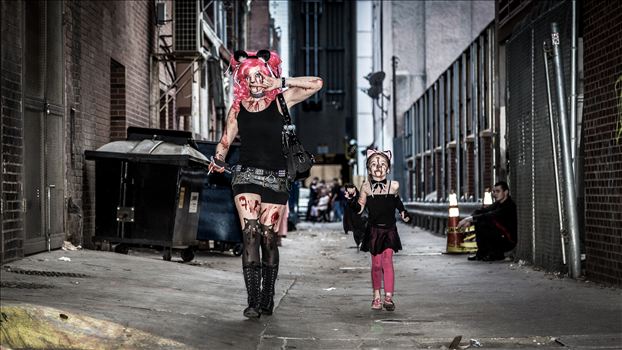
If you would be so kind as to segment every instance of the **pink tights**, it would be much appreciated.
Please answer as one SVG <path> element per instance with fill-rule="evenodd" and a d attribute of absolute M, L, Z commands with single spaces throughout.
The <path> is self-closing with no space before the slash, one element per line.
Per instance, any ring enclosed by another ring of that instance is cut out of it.
<path fill-rule="evenodd" d="M 384 278 L 384 288 L 385 294 L 388 293 L 393 294 L 394 288 L 394 281 L 393 256 L 393 250 L 389 248 L 376 255 L 372 255 L 372 267 L 371 271 L 372 279 L 372 285 L 374 290 L 380 290 L 382 282 Z"/>

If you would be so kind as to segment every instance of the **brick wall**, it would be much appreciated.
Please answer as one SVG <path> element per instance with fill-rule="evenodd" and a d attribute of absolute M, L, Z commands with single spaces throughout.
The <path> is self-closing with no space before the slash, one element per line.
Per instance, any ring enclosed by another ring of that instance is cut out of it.
<path fill-rule="evenodd" d="M 622 285 L 622 138 L 616 141 L 616 129 L 619 130 L 622 116 L 620 96 L 622 88 L 622 82 L 618 82 L 618 88 L 616 92 L 616 81 L 622 77 L 622 1 L 601 1 L 587 0 L 584 4 L 584 57 L 585 79 L 584 124 L 585 233 L 586 263 L 586 275 L 592 280 Z"/>
<path fill-rule="evenodd" d="M 155 31 L 153 2 L 145 1 L 88 1 L 66 0 L 65 5 L 65 58 L 67 109 L 73 109 L 73 118 L 67 118 L 67 130 L 74 130 L 67 145 L 68 158 L 67 165 L 67 194 L 83 211 L 84 244 L 89 247 L 94 230 L 94 217 L 95 213 L 94 200 L 94 161 L 84 161 L 84 151 L 96 149 L 111 140 L 111 135 L 116 139 L 125 137 L 125 127 L 130 126 L 157 127 L 156 122 L 150 123 L 149 116 L 149 56 L 155 44 Z M 125 88 L 123 97 L 112 96 L 111 75 L 111 64 L 113 60 L 125 69 Z M 115 120 L 115 128 L 111 130 L 111 116 L 117 112 L 111 105 L 125 99 L 125 121 L 117 124 L 119 120 Z M 69 236 L 77 235 L 77 232 L 68 232 Z M 79 225 L 69 225 L 69 229 Z"/>
<path fill-rule="evenodd" d="M 3 0 L 0 4 L 0 42 L 2 46 L 2 54 L 0 59 L 1 75 L 0 85 L 1 93 L 1 139 L 0 143 L 2 168 L 1 177 L 2 187 L 0 191 L 2 199 L 2 210 L 0 262 L 5 262 L 13 260 L 23 255 L 23 217 L 21 205 L 22 165 L 22 155 L 23 151 L 22 134 L 23 127 L 21 107 L 22 73 L 22 40 L 21 35 L 14 35 L 21 32 L 22 22 L 22 7 Z"/>
<path fill-rule="evenodd" d="M 270 24 L 269 1 L 253 1 L 251 4 L 251 10 L 249 18 L 249 25 L 252 30 L 250 30 L 249 35 L 248 47 L 243 49 L 254 50 L 266 49 L 270 47 Z"/>

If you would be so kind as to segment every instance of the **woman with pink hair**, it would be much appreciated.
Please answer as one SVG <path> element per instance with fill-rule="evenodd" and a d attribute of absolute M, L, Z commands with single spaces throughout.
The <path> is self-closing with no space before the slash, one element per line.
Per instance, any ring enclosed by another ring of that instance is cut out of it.
<path fill-rule="evenodd" d="M 288 220 L 284 213 L 291 185 L 287 177 L 287 169 L 282 146 L 282 135 L 284 120 L 281 102 L 288 108 L 300 103 L 319 91 L 323 85 L 322 79 L 315 77 L 281 77 L 281 59 L 277 53 L 266 50 L 258 51 L 236 51 L 231 63 L 234 86 L 234 100 L 228 115 L 225 129 L 210 167 L 210 171 L 223 172 L 226 166 L 225 159 L 231 144 L 238 133 L 241 139 L 240 158 L 239 163 L 234 166 L 232 185 L 236 207 L 241 221 L 244 249 L 242 259 L 243 271 L 248 297 L 248 305 L 243 314 L 249 318 L 259 318 L 261 314 L 271 315 L 273 311 L 274 288 L 278 272 L 279 258 L 277 234 L 281 220 Z"/>
<path fill-rule="evenodd" d="M 350 202 L 350 207 L 360 215 L 366 208 L 368 212 L 368 224 L 365 235 L 361 243 L 360 251 L 370 252 L 372 265 L 371 273 L 373 292 L 373 297 L 371 308 L 375 310 L 380 310 L 384 307 L 387 311 L 392 311 L 396 308 L 393 301 L 394 283 L 393 254 L 403 248 L 397 231 L 395 214 L 397 209 L 403 222 L 410 222 L 410 217 L 399 196 L 399 183 L 395 181 L 387 181 L 387 175 L 390 171 L 391 151 L 367 150 L 367 161 L 368 179 L 361 184 L 360 194 L 355 201 L 352 192 L 346 193 L 346 197 Z M 384 281 L 385 299 L 381 301 L 381 288 Z"/>

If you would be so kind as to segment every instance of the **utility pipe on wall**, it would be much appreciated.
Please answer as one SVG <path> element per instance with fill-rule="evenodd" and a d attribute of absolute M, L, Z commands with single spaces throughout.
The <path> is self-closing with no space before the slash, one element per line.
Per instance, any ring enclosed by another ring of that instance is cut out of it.
<path fill-rule="evenodd" d="M 572 0 L 572 12 L 571 47 L 571 59 L 570 104 L 570 126 L 571 148 L 574 174 L 577 174 L 576 154 L 577 148 L 577 108 L 576 104 L 577 100 L 577 90 L 576 86 L 577 74 L 577 21 L 576 17 L 577 13 L 576 4 L 576 0 Z"/>
<path fill-rule="evenodd" d="M 576 202 L 574 173 L 572 163 L 572 157 L 570 137 L 568 132 L 569 128 L 567 119 L 566 102 L 563 68 L 561 62 L 559 25 L 554 21 L 551 26 L 552 56 L 556 72 L 556 85 L 559 113 L 559 122 L 561 149 L 563 165 L 565 189 L 564 194 L 568 220 L 568 230 L 570 234 L 570 242 L 569 251 L 570 259 L 569 266 L 570 276 L 576 279 L 581 275 L 579 236 Z"/>
<path fill-rule="evenodd" d="M 557 146 L 554 120 L 553 115 L 552 98 L 551 93 L 548 63 L 548 58 L 550 50 L 548 47 L 546 41 L 543 44 L 543 53 L 545 73 L 546 78 L 547 104 L 548 108 L 551 137 L 551 141 L 553 161 L 555 175 L 556 195 L 560 233 L 562 258 L 563 264 L 566 265 L 566 255 L 565 248 L 566 250 L 565 238 L 566 234 L 562 211 L 561 192 L 559 180 L 559 171 L 557 159 Z"/>

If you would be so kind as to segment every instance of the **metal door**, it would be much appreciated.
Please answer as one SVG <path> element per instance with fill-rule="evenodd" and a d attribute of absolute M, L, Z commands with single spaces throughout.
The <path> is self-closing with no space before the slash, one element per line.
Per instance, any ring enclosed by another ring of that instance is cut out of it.
<path fill-rule="evenodd" d="M 24 8 L 24 94 L 24 179 L 23 198 L 25 240 L 24 241 L 24 253 L 29 254 L 60 247 L 64 239 L 64 161 L 63 150 L 64 130 L 62 40 L 62 2 L 24 1 Z"/>

